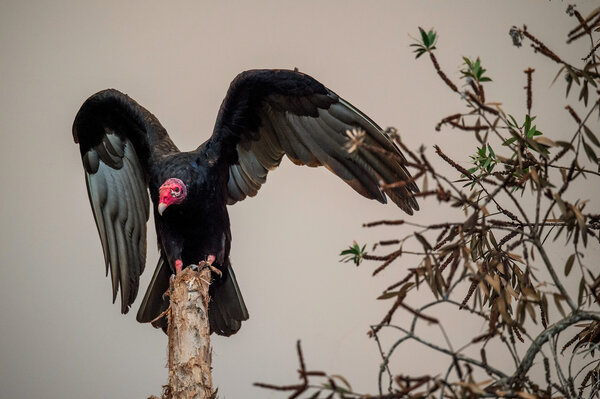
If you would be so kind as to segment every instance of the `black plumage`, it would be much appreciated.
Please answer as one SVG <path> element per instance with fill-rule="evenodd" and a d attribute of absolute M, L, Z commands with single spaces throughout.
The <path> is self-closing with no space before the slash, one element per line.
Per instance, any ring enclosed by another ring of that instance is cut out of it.
<path fill-rule="evenodd" d="M 144 271 L 146 251 L 146 225 L 149 215 L 148 191 L 152 200 L 160 259 L 137 316 L 139 322 L 152 322 L 157 327 L 166 327 L 165 319 L 154 320 L 169 304 L 163 295 L 178 264 L 196 264 L 212 255 L 222 276 L 216 275 L 210 291 L 209 317 L 212 331 L 228 336 L 239 330 L 242 321 L 248 319 L 248 313 L 229 261 L 231 234 L 227 206 L 256 194 L 266 179 L 267 173 L 279 165 L 284 154 L 295 164 L 327 167 L 363 196 L 385 203 L 387 194 L 404 212 L 411 214 L 419 207 L 413 195 L 419 191 L 414 181 L 394 188 L 382 188 L 382 185 L 411 179 L 401 161 L 383 155 L 383 149 L 405 158 L 372 120 L 310 76 L 291 70 L 254 70 L 241 73 L 233 80 L 219 111 L 212 136 L 194 151 L 180 152 L 156 117 L 123 93 L 112 89 L 101 91 L 84 102 L 74 121 L 73 134 L 80 147 L 90 201 L 102 244 L 106 266 L 111 275 L 114 301 L 120 286 L 122 312 L 127 313 L 137 294 L 140 274 Z M 347 150 L 352 128 L 365 131 L 361 139 L 366 145 Z M 168 186 L 172 179 L 181 182 L 182 196 L 177 185 Z M 164 194 L 173 203 L 162 204 Z"/>

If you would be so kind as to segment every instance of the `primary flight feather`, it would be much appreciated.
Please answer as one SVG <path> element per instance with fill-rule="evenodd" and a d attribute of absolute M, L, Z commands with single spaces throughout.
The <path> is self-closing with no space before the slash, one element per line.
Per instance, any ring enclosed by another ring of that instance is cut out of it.
<path fill-rule="evenodd" d="M 79 143 L 90 202 L 102 245 L 106 267 L 111 276 L 114 302 L 120 287 L 121 311 L 127 313 L 138 292 L 139 278 L 144 269 L 146 253 L 146 225 L 150 210 L 149 193 L 152 201 L 160 258 L 137 315 L 139 322 L 152 322 L 155 327 L 166 328 L 166 319 L 157 317 L 168 307 L 168 298 L 163 296 L 169 285 L 169 277 L 186 266 L 210 259 L 218 270 L 210 287 L 209 319 L 212 331 L 222 335 L 234 335 L 249 316 L 229 260 L 231 236 L 227 206 L 255 194 L 266 181 L 267 173 L 278 166 L 285 154 L 294 164 L 326 167 L 363 196 L 385 203 L 387 194 L 396 205 L 409 214 L 419 208 L 413 195 L 418 189 L 403 163 L 404 157 L 377 124 L 349 103 L 308 75 L 292 70 L 252 70 L 241 73 L 233 80 L 219 111 L 212 136 L 194 151 L 180 152 L 155 116 L 126 95 L 114 89 L 100 91 L 85 101 L 75 118 L 73 132 L 75 142 Z M 363 131 L 362 144 L 349 151 L 352 129 Z M 407 182 L 392 188 L 382 186 L 396 182 Z M 398 157 L 385 156 L 386 151 Z"/>

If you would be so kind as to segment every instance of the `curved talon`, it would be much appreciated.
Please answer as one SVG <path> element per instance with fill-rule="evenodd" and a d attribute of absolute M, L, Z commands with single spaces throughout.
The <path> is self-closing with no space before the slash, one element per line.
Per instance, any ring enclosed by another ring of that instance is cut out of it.
<path fill-rule="evenodd" d="M 207 262 L 207 264 L 210 270 L 216 274 L 220 277 L 222 277 L 222 272 L 218 268 Z"/>
<path fill-rule="evenodd" d="M 215 255 L 210 254 L 208 255 L 207 256 L 207 260 L 205 261 L 205 265 L 208 266 L 209 269 L 220 277 L 222 277 L 222 272 L 216 267 L 212 265 L 213 263 L 216 259 Z"/>
<path fill-rule="evenodd" d="M 201 261 L 197 264 L 191 264 L 187 267 L 197 272 L 204 268 L 208 268 L 220 277 L 222 277 L 222 272 L 216 267 L 212 265 L 216 258 L 214 255 L 208 255 L 206 260 Z M 182 268 L 182 261 L 177 259 L 175 263 L 176 273 L 181 272 Z M 173 280 L 175 277 L 175 273 L 171 276 Z"/>

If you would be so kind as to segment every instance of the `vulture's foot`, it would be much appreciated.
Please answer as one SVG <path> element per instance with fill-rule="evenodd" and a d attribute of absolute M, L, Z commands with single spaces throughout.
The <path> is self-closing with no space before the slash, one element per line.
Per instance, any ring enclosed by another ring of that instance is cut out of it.
<path fill-rule="evenodd" d="M 175 272 L 176 274 L 180 272 L 182 272 L 181 271 L 183 267 L 183 263 L 181 259 L 177 259 L 175 262 Z"/>
<path fill-rule="evenodd" d="M 181 259 L 177 259 L 176 261 L 175 259 L 175 273 L 171 274 L 170 279 L 172 281 L 176 280 L 175 279 L 176 274 L 181 272 L 183 268 L 183 263 Z"/>
<path fill-rule="evenodd" d="M 214 255 L 209 255 L 208 254 L 207 259 L 205 262 L 205 266 L 209 267 L 210 270 L 219 276 L 220 279 L 222 276 L 222 272 L 216 267 L 212 265 L 216 258 Z"/>
<path fill-rule="evenodd" d="M 214 255 L 209 255 L 208 254 L 207 259 L 208 260 L 202 261 L 198 264 L 192 264 L 188 267 L 192 268 L 192 270 L 197 271 L 201 270 L 203 268 L 209 268 L 209 269 L 220 277 L 222 277 L 222 272 L 216 267 L 212 265 L 216 258 Z"/>

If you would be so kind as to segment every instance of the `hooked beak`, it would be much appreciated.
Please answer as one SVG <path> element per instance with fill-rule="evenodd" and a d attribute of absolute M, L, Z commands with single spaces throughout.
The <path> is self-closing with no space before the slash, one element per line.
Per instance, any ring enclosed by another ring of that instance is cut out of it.
<path fill-rule="evenodd" d="M 168 206 L 166 203 L 162 202 L 160 202 L 158 206 L 158 212 L 161 217 L 163 213 Z"/>

